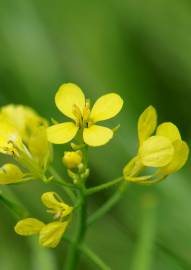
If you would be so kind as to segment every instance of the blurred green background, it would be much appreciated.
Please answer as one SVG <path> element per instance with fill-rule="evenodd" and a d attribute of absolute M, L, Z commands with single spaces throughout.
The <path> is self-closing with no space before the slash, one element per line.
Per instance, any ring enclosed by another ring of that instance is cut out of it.
<path fill-rule="evenodd" d="M 0 104 L 14 103 L 32 106 L 45 117 L 62 120 L 63 116 L 57 111 L 54 102 L 54 95 L 59 85 L 64 82 L 74 82 L 80 85 L 88 97 L 94 100 L 105 92 L 116 91 L 124 98 L 125 106 L 119 117 L 113 120 L 112 125 L 122 124 L 120 130 L 109 144 L 101 148 L 91 149 L 90 154 L 91 175 L 88 186 L 102 183 L 120 175 L 122 168 L 136 151 L 137 145 L 136 123 L 139 115 L 150 103 L 157 108 L 160 121 L 172 121 L 181 129 L 184 139 L 189 142 L 191 134 L 191 2 L 186 0 L 162 0 L 158 1 L 146 0 L 100 0 L 90 1 L 86 0 L 76 1 L 54 0 L 0 0 Z M 95 251 L 110 265 L 112 270 L 191 270 L 191 213 L 190 208 L 191 200 L 190 163 L 184 169 L 159 185 L 152 187 L 131 185 L 125 197 L 104 219 L 92 226 L 87 236 L 87 243 Z M 0 204 L 0 270 L 62 270 L 67 251 L 67 244 L 61 245 L 55 250 L 41 249 L 37 243 L 37 239 L 23 238 L 16 235 L 13 230 L 15 219 L 4 206 Z M 3 192 L 24 204 L 35 217 L 46 218 L 40 202 L 40 196 L 44 190 L 57 190 L 61 196 L 62 191 L 55 187 L 45 186 L 39 182 L 10 188 L 2 187 Z M 112 190 L 92 197 L 90 204 L 90 211 L 94 211 L 110 196 Z M 61 146 L 55 148 L 56 165 L 62 174 L 61 156 L 65 148 Z M 82 257 L 79 269 L 84 270 L 98 269 L 87 259 Z"/>

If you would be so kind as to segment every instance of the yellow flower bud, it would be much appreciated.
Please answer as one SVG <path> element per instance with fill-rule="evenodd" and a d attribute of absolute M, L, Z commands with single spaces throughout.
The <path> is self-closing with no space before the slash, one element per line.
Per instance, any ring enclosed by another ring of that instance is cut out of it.
<path fill-rule="evenodd" d="M 22 220 L 21 220 L 16 224 L 15 228 L 15 232 L 20 235 L 25 236 L 29 236 L 34 234 L 38 234 L 45 225 L 44 224 L 44 223 L 37 219 L 33 218 L 27 218 Z"/>
<path fill-rule="evenodd" d="M 77 167 L 82 161 L 82 156 L 81 152 L 77 151 L 76 152 L 72 151 L 71 152 L 67 151 L 69 152 L 65 152 L 63 158 L 63 162 L 67 168 L 72 169 Z"/>
<path fill-rule="evenodd" d="M 54 248 L 58 245 L 61 240 L 64 233 L 67 227 L 68 223 L 69 222 L 53 222 L 44 226 L 40 232 L 39 241 L 40 245 L 44 246 L 42 247 Z"/>

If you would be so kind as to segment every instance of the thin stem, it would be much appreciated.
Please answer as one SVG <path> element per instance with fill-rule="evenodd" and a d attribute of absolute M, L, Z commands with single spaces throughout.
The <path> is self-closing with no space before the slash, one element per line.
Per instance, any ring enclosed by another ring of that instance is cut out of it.
<path fill-rule="evenodd" d="M 156 219 L 157 217 L 156 212 L 157 202 L 155 197 L 151 194 L 147 194 L 143 197 L 142 206 L 143 204 L 142 212 L 143 216 L 142 219 L 142 223 L 141 225 L 139 238 L 137 244 L 135 248 L 135 252 L 133 258 L 132 264 L 130 269 L 133 270 L 148 270 L 152 268 L 151 266 L 153 255 L 153 251 L 156 234 Z"/>
<path fill-rule="evenodd" d="M 78 262 L 80 255 L 78 247 L 79 246 L 82 244 L 85 236 L 86 230 L 86 218 L 87 212 L 86 199 L 85 194 L 83 186 L 80 191 L 80 198 L 81 202 L 79 207 L 78 214 L 79 218 L 77 227 L 77 231 L 75 237 L 70 246 L 68 257 L 66 265 L 67 266 L 63 269 L 70 270 L 75 270 L 78 263 Z"/>
<path fill-rule="evenodd" d="M 124 180 L 115 193 L 110 197 L 108 201 L 107 201 L 93 214 L 89 217 L 87 221 L 87 225 L 91 225 L 96 222 L 96 221 L 102 217 L 122 198 L 125 192 L 128 187 L 128 182 Z M 126 174 L 128 173 L 129 176 L 133 177 L 137 175 L 142 171 L 143 167 L 143 166 L 140 161 L 136 159 L 138 158 L 136 157 L 132 159 L 126 167 Z"/>
<path fill-rule="evenodd" d="M 97 264 L 97 268 L 98 266 L 100 270 L 111 270 L 111 268 L 104 263 L 100 258 L 101 257 L 96 256 L 98 255 L 96 254 L 85 245 L 84 245 L 80 248 L 84 254 L 93 262 L 95 263 L 96 266 Z"/>
<path fill-rule="evenodd" d="M 84 253 L 84 255 L 90 259 L 97 267 L 99 267 L 100 270 L 111 270 L 111 268 L 104 263 L 102 259 L 85 244 L 82 245 L 77 247 L 80 251 Z M 65 236 L 64 235 L 63 240 L 65 240 L 71 244 L 74 242 L 69 238 L 70 237 Z"/>
<path fill-rule="evenodd" d="M 49 168 L 49 172 L 51 173 L 55 180 L 55 182 L 60 184 L 60 186 L 61 184 L 64 190 L 72 201 L 74 202 L 75 200 L 75 196 L 71 189 L 71 186 L 69 189 L 68 184 L 63 178 L 62 178 L 54 168 L 50 166 Z"/>
<path fill-rule="evenodd" d="M 0 192 L 0 202 L 1 202 L 14 214 L 17 219 L 22 219 L 28 216 L 28 212 L 25 208 L 25 207 L 21 205 L 21 204 L 11 200 L 2 194 L 2 192 Z"/>
<path fill-rule="evenodd" d="M 96 221 L 102 217 L 118 202 L 122 197 L 128 186 L 128 184 L 125 180 L 120 186 L 117 191 L 112 195 L 106 203 L 89 217 L 87 221 L 87 225 L 91 225 L 96 222 Z"/>
<path fill-rule="evenodd" d="M 87 196 L 88 194 L 88 196 L 93 194 L 104 190 L 115 185 L 119 183 L 123 180 L 123 177 L 118 177 L 120 178 L 117 178 L 107 183 L 105 183 L 101 185 L 87 189 L 86 194 Z"/>

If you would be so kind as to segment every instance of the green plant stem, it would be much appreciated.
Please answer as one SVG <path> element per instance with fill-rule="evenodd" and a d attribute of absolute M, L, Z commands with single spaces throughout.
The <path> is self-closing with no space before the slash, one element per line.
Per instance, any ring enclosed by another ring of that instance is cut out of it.
<path fill-rule="evenodd" d="M 105 215 L 122 197 L 128 186 L 128 183 L 125 181 L 124 181 L 113 195 L 113 196 L 110 197 L 108 201 L 88 218 L 87 223 L 88 226 L 93 224 L 94 223 L 99 219 Z"/>
<path fill-rule="evenodd" d="M 95 212 L 89 217 L 87 221 L 87 225 L 91 225 L 106 214 L 114 206 L 123 196 L 125 192 L 128 187 L 128 182 L 125 180 L 124 180 L 115 193 L 110 197 L 108 201 L 107 201 Z M 126 169 L 126 175 L 128 172 L 129 177 L 134 177 L 138 175 L 143 169 L 144 168 L 141 162 L 137 161 L 137 157 L 135 157 L 127 164 Z"/>
<path fill-rule="evenodd" d="M 79 246 L 82 244 L 85 236 L 86 230 L 86 219 L 87 211 L 86 198 L 84 188 L 83 186 L 80 191 L 80 201 L 81 201 L 78 212 L 78 221 L 76 234 L 73 241 L 70 246 L 68 254 L 68 256 L 65 268 L 63 269 L 70 270 L 75 270 L 77 266 L 79 260 L 80 254 L 78 247 Z"/>
<path fill-rule="evenodd" d="M 85 244 L 82 245 L 77 247 L 82 253 L 83 251 L 83 254 L 93 262 L 94 262 L 95 265 L 101 270 L 111 270 L 111 268 L 105 264 L 99 256 L 94 252 Z M 69 238 L 70 237 L 65 236 L 64 235 L 63 240 L 65 240 L 71 244 L 74 242 Z"/>
<path fill-rule="evenodd" d="M 118 177 L 120 178 L 117 178 L 113 180 L 98 186 L 90 188 L 86 190 L 86 195 L 88 195 L 88 196 L 93 194 L 104 190 L 115 185 L 119 183 L 123 180 L 123 177 Z"/>
<path fill-rule="evenodd" d="M 54 178 L 56 183 L 60 184 L 60 186 L 61 184 L 63 188 L 66 193 L 72 201 L 73 203 L 75 200 L 75 196 L 71 189 L 71 187 L 68 187 L 68 183 L 64 180 L 52 166 L 50 166 L 49 169 L 49 171 Z"/>
<path fill-rule="evenodd" d="M 28 211 L 19 203 L 14 202 L 16 201 L 11 200 L 2 194 L 2 192 L 0 192 L 0 202 L 2 203 L 15 215 L 16 219 L 22 219 L 28 216 Z"/>
<path fill-rule="evenodd" d="M 96 256 L 98 255 L 96 254 L 90 249 L 85 245 L 84 245 L 80 248 L 83 253 L 93 262 L 94 262 L 97 267 L 99 267 L 100 270 L 111 270 L 111 268 L 106 265 L 100 258 L 101 257 Z"/>
<path fill-rule="evenodd" d="M 151 194 L 145 194 L 141 203 L 142 207 L 142 224 L 139 224 L 140 228 L 139 237 L 136 245 L 134 254 L 131 267 L 130 269 L 133 270 L 148 270 L 152 268 L 153 251 L 156 234 L 157 215 L 156 214 L 157 202 L 155 196 Z"/>

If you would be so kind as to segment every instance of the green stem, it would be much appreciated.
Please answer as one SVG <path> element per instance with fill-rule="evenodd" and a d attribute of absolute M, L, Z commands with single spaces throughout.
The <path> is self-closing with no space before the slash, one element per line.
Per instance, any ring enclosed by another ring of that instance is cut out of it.
<path fill-rule="evenodd" d="M 105 264 L 99 256 L 93 252 L 86 244 L 82 244 L 84 245 L 78 246 L 78 248 L 79 250 L 84 253 L 84 255 L 90 259 L 97 267 L 99 267 L 100 270 L 111 270 L 111 268 Z M 63 240 L 65 240 L 71 244 L 74 242 L 69 238 L 70 237 L 65 236 L 64 235 Z"/>
<path fill-rule="evenodd" d="M 118 202 L 122 197 L 128 186 L 128 184 L 125 180 L 120 186 L 116 192 L 110 198 L 106 203 L 89 217 L 87 221 L 87 225 L 91 225 L 96 222 L 96 221 L 102 217 Z"/>
<path fill-rule="evenodd" d="M 87 221 L 87 225 L 91 225 L 96 222 L 96 221 L 102 217 L 122 198 L 125 192 L 128 187 L 128 182 L 124 180 L 115 193 L 110 197 L 108 201 L 104 202 L 106 203 L 101 207 L 89 217 Z M 130 177 L 134 177 L 136 176 L 142 171 L 143 167 L 143 166 L 139 160 L 135 156 L 126 166 L 126 170 L 125 168 L 126 173 L 126 177 L 124 178 Z M 128 173 L 128 177 L 127 175 Z"/>
<path fill-rule="evenodd" d="M 17 203 L 16 202 L 11 200 L 2 194 L 2 192 L 0 192 L 0 202 L 1 202 L 14 214 L 17 219 L 22 219 L 28 216 L 28 212 L 21 204 Z"/>
<path fill-rule="evenodd" d="M 106 265 L 97 255 L 98 254 L 96 254 L 85 245 L 84 244 L 81 248 L 82 252 L 93 262 L 97 265 L 97 268 L 98 266 L 100 270 L 111 270 L 111 268 Z"/>
<path fill-rule="evenodd" d="M 88 196 L 101 191 L 113 186 L 119 183 L 123 180 L 123 177 L 119 177 L 119 178 L 113 180 L 107 183 L 105 183 L 101 185 L 87 189 L 86 194 L 87 196 L 88 194 Z"/>
<path fill-rule="evenodd" d="M 70 185 L 62 178 L 54 168 L 50 166 L 49 169 L 49 171 L 54 178 L 56 183 L 60 183 L 58 184 L 62 185 L 63 188 L 66 193 L 72 201 L 73 203 L 75 200 L 75 196 L 71 189 L 72 188 L 67 186 Z"/>
<path fill-rule="evenodd" d="M 156 198 L 151 194 L 145 194 L 142 203 L 143 207 L 142 211 L 143 215 L 139 238 L 137 244 L 135 248 L 135 252 L 133 258 L 132 264 L 130 269 L 133 270 L 148 270 L 152 268 L 151 266 L 153 255 L 153 251 L 156 234 L 156 209 L 157 205 Z"/>
<path fill-rule="evenodd" d="M 80 191 L 80 199 L 81 201 L 78 212 L 79 219 L 78 222 L 76 235 L 70 246 L 66 266 L 64 269 L 69 270 L 75 270 L 77 266 L 79 259 L 80 255 L 78 247 L 79 246 L 82 244 L 85 236 L 86 230 L 86 221 L 87 209 L 85 193 L 84 188 L 83 186 Z"/>

